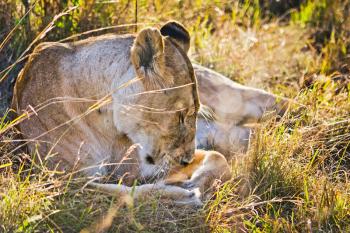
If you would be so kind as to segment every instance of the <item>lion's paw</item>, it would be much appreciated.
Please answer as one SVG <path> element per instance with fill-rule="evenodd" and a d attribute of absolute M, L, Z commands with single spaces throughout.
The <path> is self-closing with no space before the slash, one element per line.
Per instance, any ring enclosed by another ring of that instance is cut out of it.
<path fill-rule="evenodd" d="M 190 180 L 186 180 L 188 181 L 183 181 L 181 185 L 181 187 L 185 188 L 186 189 L 192 189 L 196 187 L 195 183 Z"/>

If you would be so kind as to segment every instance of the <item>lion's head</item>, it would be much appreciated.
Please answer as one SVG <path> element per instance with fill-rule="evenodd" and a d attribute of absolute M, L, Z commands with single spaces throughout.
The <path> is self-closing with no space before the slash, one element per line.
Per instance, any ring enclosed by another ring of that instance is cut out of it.
<path fill-rule="evenodd" d="M 138 78 L 142 84 L 141 92 L 133 96 L 132 104 L 125 107 L 119 117 L 119 121 L 132 121 L 132 123 L 123 125 L 121 131 L 125 132 L 132 141 L 140 145 L 138 153 L 140 162 L 141 174 L 144 177 L 149 177 L 166 172 L 171 164 L 186 164 L 191 160 L 195 147 L 196 120 L 199 107 L 199 101 L 196 81 L 191 63 L 187 55 L 190 39 L 189 34 L 183 26 L 176 22 L 169 22 L 159 30 L 155 28 L 147 28 L 143 30 L 137 35 L 135 40 L 131 49 L 131 60 Z"/>

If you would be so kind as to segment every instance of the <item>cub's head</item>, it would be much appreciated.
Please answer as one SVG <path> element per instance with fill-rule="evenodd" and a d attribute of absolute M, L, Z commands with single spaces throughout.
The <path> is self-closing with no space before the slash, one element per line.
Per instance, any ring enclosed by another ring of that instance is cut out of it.
<path fill-rule="evenodd" d="M 176 22 L 168 22 L 159 30 L 155 28 L 147 28 L 141 31 L 137 36 L 131 49 L 131 60 L 144 91 L 136 98 L 134 107 L 138 109 L 133 112 L 133 118 L 135 129 L 130 131 L 128 135 L 134 143 L 140 143 L 139 154 L 140 158 L 141 174 L 145 177 L 150 177 L 161 174 L 166 173 L 170 166 L 176 164 L 186 164 L 191 160 L 194 153 L 195 145 L 196 120 L 199 107 L 199 100 L 197 90 L 197 85 L 192 66 L 187 54 L 190 42 L 190 36 L 186 29 L 180 24 Z"/>

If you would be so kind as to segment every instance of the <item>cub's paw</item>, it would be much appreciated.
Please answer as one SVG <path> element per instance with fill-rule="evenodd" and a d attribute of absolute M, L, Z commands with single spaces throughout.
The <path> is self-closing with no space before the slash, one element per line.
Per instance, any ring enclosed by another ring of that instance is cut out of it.
<path fill-rule="evenodd" d="M 186 180 L 186 181 L 181 182 L 180 186 L 183 188 L 188 189 L 192 189 L 196 187 L 195 183 L 190 180 Z"/>
<path fill-rule="evenodd" d="M 194 189 L 196 190 L 188 191 L 188 195 L 187 195 L 181 199 L 175 201 L 175 204 L 178 205 L 182 205 L 191 206 L 195 208 L 199 208 L 203 207 L 203 203 L 200 198 L 200 193 L 198 189 Z"/>

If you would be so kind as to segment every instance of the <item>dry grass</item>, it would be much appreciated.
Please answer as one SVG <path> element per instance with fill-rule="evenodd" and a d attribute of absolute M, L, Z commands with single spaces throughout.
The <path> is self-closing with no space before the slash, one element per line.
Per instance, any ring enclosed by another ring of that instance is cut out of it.
<path fill-rule="evenodd" d="M 344 49 L 341 32 L 339 37 L 324 43 L 321 52 L 312 39 L 315 28 L 306 27 L 310 11 L 306 4 L 302 11 L 293 15 L 293 21 L 276 19 L 264 21 L 261 10 L 256 4 L 240 4 L 236 1 L 230 3 L 215 3 L 211 1 L 173 1 L 163 4 L 158 1 L 139 1 L 138 22 L 153 24 L 173 18 L 182 21 L 189 29 L 192 36 L 191 58 L 195 61 L 215 69 L 242 83 L 265 88 L 281 95 L 290 97 L 300 104 L 291 108 L 282 119 L 272 119 L 263 123 L 256 128 L 251 147 L 246 156 L 237 159 L 231 168 L 235 179 L 223 185 L 202 210 L 178 208 L 168 203 L 159 202 L 157 197 L 144 203 L 135 203 L 116 197 L 111 197 L 85 187 L 86 179 L 69 174 L 57 175 L 31 160 L 25 152 L 8 153 L 17 146 L 14 140 L 15 130 L 10 125 L 17 122 L 7 122 L 4 117 L 0 125 L 0 132 L 8 131 L 1 135 L 0 150 L 2 154 L 0 158 L 0 232 L 158 232 L 350 232 L 350 184 L 349 180 L 350 158 L 350 95 L 349 74 L 330 66 L 342 67 L 344 56 L 339 56 Z M 63 31 L 61 35 L 56 27 L 48 34 L 50 39 L 58 40 L 77 32 L 115 24 L 135 22 L 135 7 L 131 1 L 121 1 L 114 4 L 89 3 L 85 2 L 78 12 L 71 13 L 72 19 L 68 17 L 54 25 Z M 31 27 L 32 32 L 42 30 L 49 21 L 41 16 L 42 12 L 36 7 L 36 13 L 30 16 L 36 19 Z M 54 12 L 59 13 L 60 7 L 52 8 Z M 15 48 L 13 43 L 6 51 Z M 89 21 L 89 17 L 95 20 L 96 24 Z M 120 10 L 118 17 L 114 10 Z M 16 54 L 22 54 L 23 49 Z"/>
<path fill-rule="evenodd" d="M 318 60 L 314 52 L 307 47 L 309 42 L 309 36 L 306 30 L 294 25 L 280 25 L 276 22 L 265 24 L 261 27 L 253 28 L 244 28 L 237 26 L 232 26 L 230 22 L 225 22 L 214 34 L 207 38 L 203 39 L 203 47 L 193 54 L 194 59 L 226 75 L 232 79 L 248 85 L 267 89 L 272 88 L 286 94 L 287 90 L 282 88 L 287 86 L 295 91 L 299 88 L 296 81 L 305 73 L 312 72 L 318 64 Z M 295 96 L 295 93 L 290 93 L 290 96 Z"/>

